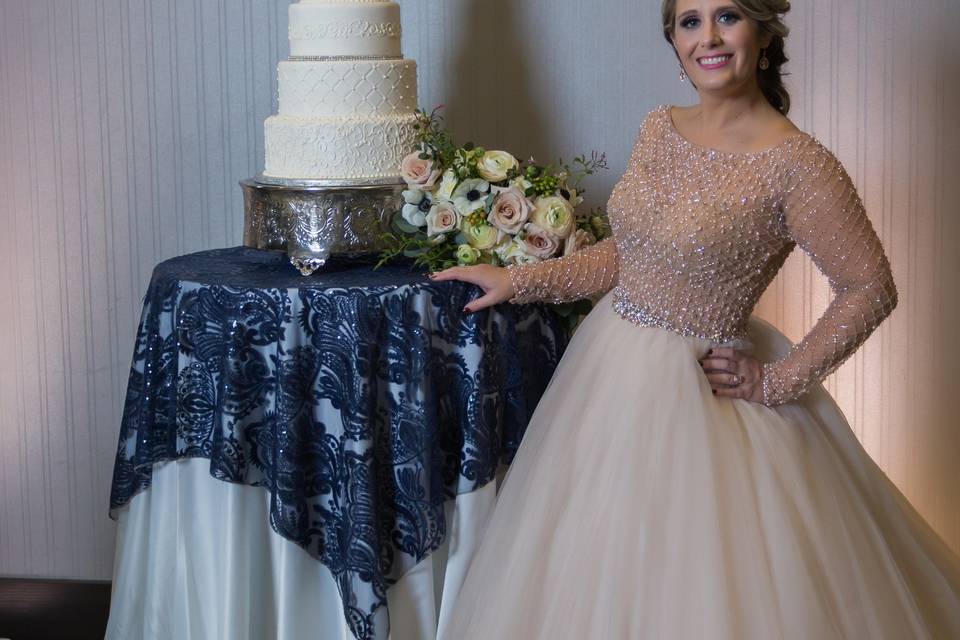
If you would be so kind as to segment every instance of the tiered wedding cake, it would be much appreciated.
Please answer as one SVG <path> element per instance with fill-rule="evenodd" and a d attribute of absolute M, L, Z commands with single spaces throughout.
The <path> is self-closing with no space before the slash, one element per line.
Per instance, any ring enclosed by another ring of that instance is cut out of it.
<path fill-rule="evenodd" d="M 399 181 L 401 159 L 414 148 L 417 99 L 416 63 L 401 56 L 400 6 L 396 3 L 370 0 L 302 0 L 289 6 L 290 59 L 278 63 L 279 113 L 265 120 L 265 177 L 296 180 L 320 180 L 348 185 Z"/>

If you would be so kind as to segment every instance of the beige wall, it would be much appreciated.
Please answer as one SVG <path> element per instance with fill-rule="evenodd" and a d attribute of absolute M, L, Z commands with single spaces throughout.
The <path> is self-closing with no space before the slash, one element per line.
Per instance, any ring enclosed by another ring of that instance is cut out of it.
<path fill-rule="evenodd" d="M 952 53 L 952 38 L 960 24 L 960 4 L 954 0 L 901 2 L 896 0 L 820 0 L 794 3 L 790 48 L 795 122 L 837 152 L 854 179 L 891 260 L 900 295 L 899 308 L 860 351 L 828 381 L 828 388 L 840 403 L 865 448 L 955 550 L 960 551 L 960 418 L 956 408 L 960 385 L 960 333 L 954 328 L 960 313 L 960 183 L 960 62 Z M 829 289 L 810 261 L 794 254 L 785 271 L 761 303 L 759 313 L 798 340 L 829 302 Z"/>
<path fill-rule="evenodd" d="M 106 514 L 113 454 L 140 302 L 153 264 L 172 255 L 241 242 L 242 204 L 237 182 L 262 168 L 262 120 L 275 109 L 275 64 L 286 52 L 286 0 L 73 0 L 2 0 L 0 27 L 0 260 L 0 457 L 0 574 L 108 579 L 112 565 L 113 527 Z M 872 455 L 955 548 L 960 550 L 959 430 L 950 410 L 957 386 L 960 343 L 949 322 L 960 315 L 956 243 L 960 242 L 957 61 L 949 38 L 960 31 L 960 5 L 950 0 L 814 0 L 795 3 L 789 47 L 797 123 L 836 151 L 853 175 L 889 250 L 901 293 L 901 306 L 865 349 L 828 382 Z M 657 0 L 402 0 L 406 53 L 420 62 L 421 104 L 443 104 L 454 128 L 489 146 L 508 146 L 546 160 L 596 148 L 607 151 L 612 170 L 592 182 L 588 201 L 601 204 L 625 163 L 638 124 L 655 104 L 693 100 L 659 34 Z M 758 310 L 797 339 L 829 300 L 825 285 L 806 260 L 795 255 Z"/>

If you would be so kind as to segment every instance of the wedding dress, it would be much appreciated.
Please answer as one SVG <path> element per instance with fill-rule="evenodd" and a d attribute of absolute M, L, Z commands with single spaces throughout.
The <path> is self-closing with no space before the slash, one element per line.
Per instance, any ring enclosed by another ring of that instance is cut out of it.
<path fill-rule="evenodd" d="M 574 255 L 510 269 L 519 302 L 569 300 L 608 292 L 579 328 L 534 415 L 458 597 L 458 609 L 443 636 L 449 640 L 614 639 L 960 639 L 960 561 L 869 457 L 819 382 L 841 364 L 894 308 L 897 296 L 887 260 L 852 183 L 837 159 L 811 136 L 800 132 L 772 149 L 757 153 L 726 153 L 697 146 L 676 132 L 668 107 L 660 107 L 645 120 L 625 173 L 608 204 L 614 236 Z M 784 346 L 774 330 L 749 321 L 752 309 L 796 244 L 809 254 L 829 280 L 836 296 L 820 320 L 799 344 Z M 716 344 L 746 349 L 764 361 L 764 404 L 715 397 L 697 361 Z"/>

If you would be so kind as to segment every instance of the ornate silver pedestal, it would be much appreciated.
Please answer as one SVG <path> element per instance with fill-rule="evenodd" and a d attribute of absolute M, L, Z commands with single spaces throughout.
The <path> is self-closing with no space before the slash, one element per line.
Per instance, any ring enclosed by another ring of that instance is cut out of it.
<path fill-rule="evenodd" d="M 389 231 L 391 215 L 401 207 L 404 184 L 377 182 L 346 186 L 318 180 L 280 180 L 260 176 L 240 182 L 243 191 L 245 210 L 244 245 L 262 249 L 285 250 L 292 264 L 307 276 L 324 265 L 330 256 L 349 255 L 377 252 L 383 248 L 381 235 Z"/>

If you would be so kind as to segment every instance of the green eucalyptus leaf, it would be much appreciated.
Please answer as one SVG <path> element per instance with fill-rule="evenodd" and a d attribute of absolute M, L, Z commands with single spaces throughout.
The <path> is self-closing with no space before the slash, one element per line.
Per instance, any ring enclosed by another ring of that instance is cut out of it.
<path fill-rule="evenodd" d="M 416 234 L 421 232 L 420 228 L 412 225 L 400 216 L 394 223 L 397 228 L 402 232 L 406 234 Z"/>

